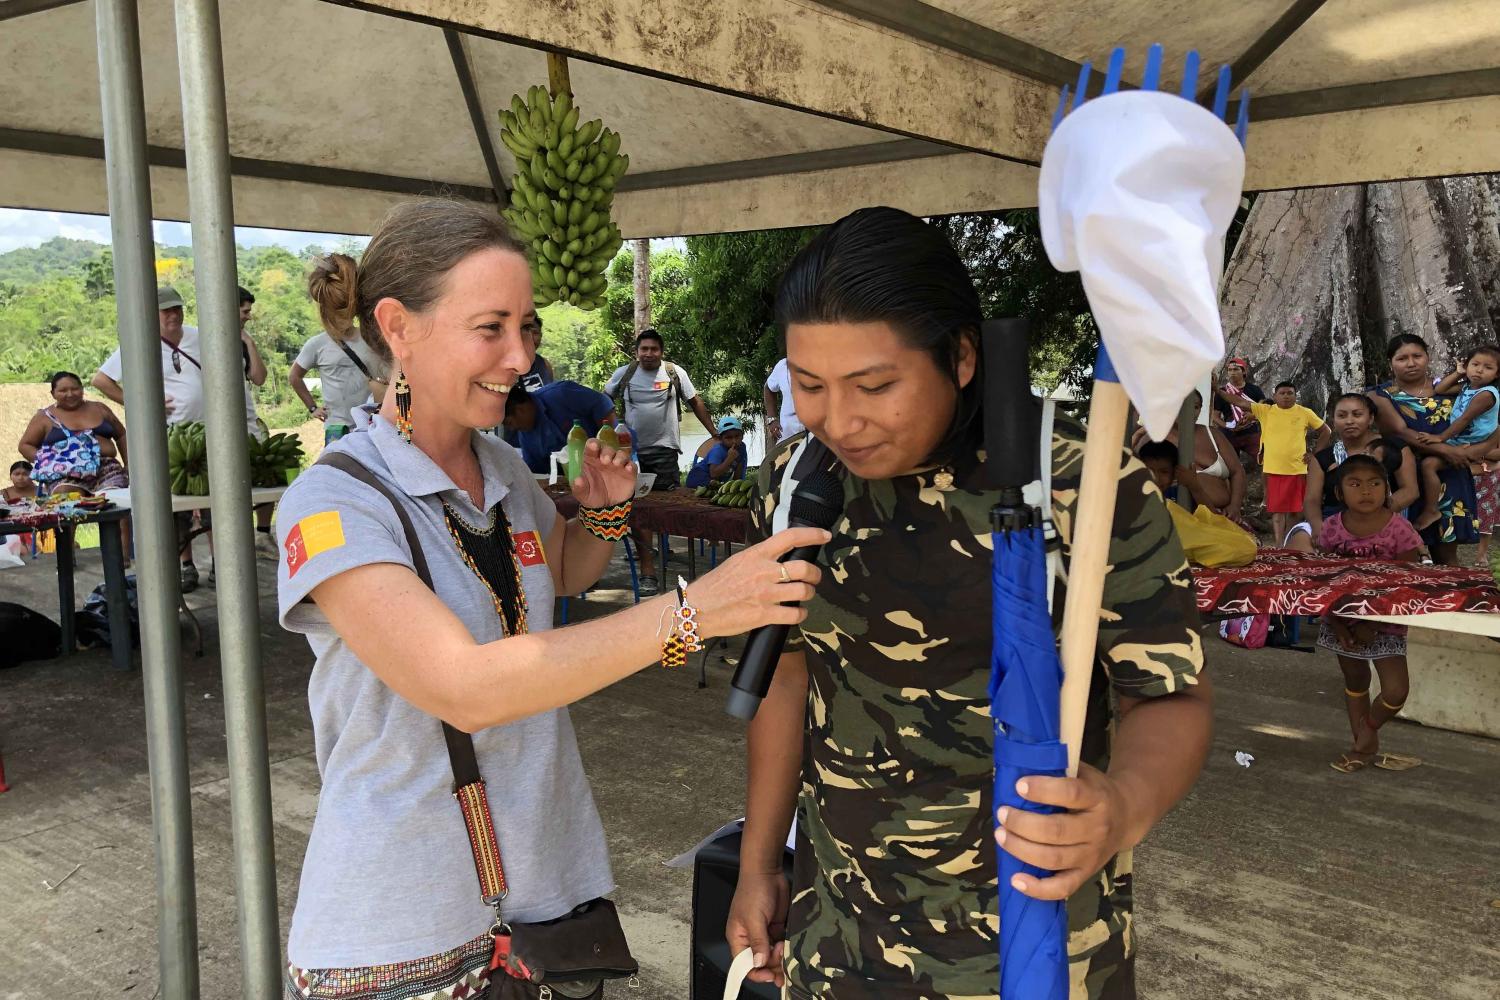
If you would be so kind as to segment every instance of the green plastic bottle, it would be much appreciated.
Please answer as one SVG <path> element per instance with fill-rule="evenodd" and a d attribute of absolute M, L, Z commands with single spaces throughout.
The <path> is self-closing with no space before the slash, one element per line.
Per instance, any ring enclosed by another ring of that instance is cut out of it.
<path fill-rule="evenodd" d="M 570 484 L 580 478 L 583 474 L 585 445 L 588 439 L 588 435 L 580 420 L 575 420 L 567 438 L 567 454 L 568 476 Z"/>
<path fill-rule="evenodd" d="M 602 447 L 613 449 L 619 449 L 619 440 L 613 428 L 607 424 L 601 426 L 596 436 Z"/>

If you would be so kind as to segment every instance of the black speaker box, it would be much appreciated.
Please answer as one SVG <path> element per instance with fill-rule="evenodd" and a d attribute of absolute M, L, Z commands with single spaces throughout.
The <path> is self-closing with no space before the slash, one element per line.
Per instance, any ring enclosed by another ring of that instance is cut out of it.
<path fill-rule="evenodd" d="M 738 879 L 741 832 L 731 832 L 707 844 L 695 857 L 692 900 L 691 974 L 689 1000 L 721 1000 L 732 956 L 723 934 Z M 746 981 L 740 997 L 756 1000 L 780 1000 L 780 991 L 770 984 L 753 983 Z M 784 873 L 791 879 L 793 852 L 785 851 L 783 861 Z"/>

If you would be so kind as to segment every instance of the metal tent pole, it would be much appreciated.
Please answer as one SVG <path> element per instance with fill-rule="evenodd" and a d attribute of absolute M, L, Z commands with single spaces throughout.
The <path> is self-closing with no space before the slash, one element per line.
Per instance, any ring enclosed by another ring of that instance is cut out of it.
<path fill-rule="evenodd" d="M 160 994 L 164 1000 L 196 1000 L 199 994 L 195 887 L 184 700 L 177 607 L 180 599 L 175 528 L 171 511 L 153 243 L 151 198 L 136 0 L 97 0 L 95 7 L 108 197 L 126 409 L 130 417 L 131 501 L 137 552 L 144 698 L 157 873 Z"/>
<path fill-rule="evenodd" d="M 259 640 L 259 604 L 254 545 L 243 367 L 238 316 L 237 273 L 224 76 L 217 0 L 176 0 L 175 7 L 191 222 L 204 383 L 218 611 L 241 953 L 243 997 L 258 999 L 280 995 L 282 978 L 263 679 Z"/>

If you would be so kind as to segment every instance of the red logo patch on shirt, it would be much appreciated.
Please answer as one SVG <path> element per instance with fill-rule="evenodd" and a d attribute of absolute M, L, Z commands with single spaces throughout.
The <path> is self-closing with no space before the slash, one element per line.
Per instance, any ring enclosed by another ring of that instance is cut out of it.
<path fill-rule="evenodd" d="M 345 542 L 340 516 L 337 511 L 327 511 L 305 517 L 296 524 L 288 534 L 284 543 L 287 560 L 288 578 L 292 577 L 308 560 L 324 551 L 343 546 Z"/>
<path fill-rule="evenodd" d="M 545 553 L 537 532 L 531 530 L 515 534 L 514 539 L 517 556 L 522 566 L 529 566 L 546 565 Z"/>
<path fill-rule="evenodd" d="M 667 390 L 669 386 L 669 382 L 665 381 L 657 381 L 653 383 L 653 389 L 657 391 L 663 391 Z"/>
<path fill-rule="evenodd" d="M 302 536 L 300 525 L 297 525 L 289 532 L 284 543 L 289 578 L 295 575 L 308 559 Z"/>

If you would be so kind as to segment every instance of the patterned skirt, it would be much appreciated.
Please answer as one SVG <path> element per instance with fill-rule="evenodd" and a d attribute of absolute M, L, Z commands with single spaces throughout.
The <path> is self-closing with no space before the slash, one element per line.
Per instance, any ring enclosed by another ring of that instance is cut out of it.
<path fill-rule="evenodd" d="M 290 963 L 287 968 L 284 1000 L 469 1000 L 483 996 L 488 985 L 495 940 L 487 933 L 455 949 L 412 961 L 354 968 L 320 969 L 301 969 Z"/>
<path fill-rule="evenodd" d="M 129 486 L 128 472 L 114 457 L 105 457 L 100 460 L 98 469 L 92 474 L 71 476 L 47 487 L 47 493 L 83 490 L 92 494 L 98 494 L 111 489 L 123 489 Z"/>
<path fill-rule="evenodd" d="M 1369 643 L 1356 642 L 1352 648 L 1345 648 L 1340 642 L 1330 620 L 1326 619 L 1321 623 L 1316 645 L 1342 656 L 1358 659 L 1375 660 L 1406 655 L 1407 649 L 1406 626 L 1376 625 L 1379 630 Z"/>

